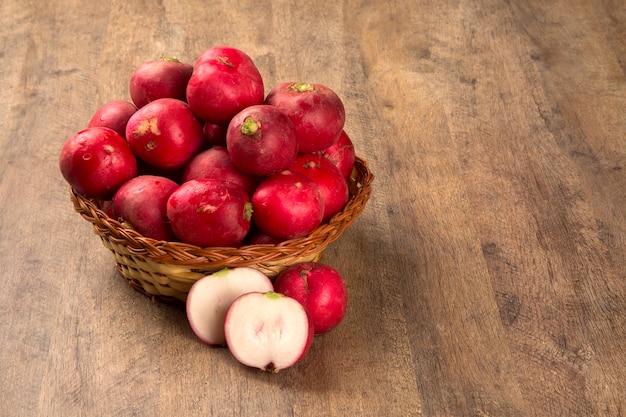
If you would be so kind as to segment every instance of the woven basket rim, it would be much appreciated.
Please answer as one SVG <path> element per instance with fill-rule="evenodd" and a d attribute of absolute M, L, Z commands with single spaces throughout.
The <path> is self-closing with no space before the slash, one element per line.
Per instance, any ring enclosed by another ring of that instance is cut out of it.
<path fill-rule="evenodd" d="M 250 266 L 261 263 L 275 263 L 284 258 L 305 257 L 322 250 L 340 236 L 362 212 L 371 195 L 371 187 L 374 177 L 365 160 L 356 156 L 353 173 L 349 180 L 350 197 L 344 209 L 331 218 L 328 223 L 322 224 L 310 234 L 303 237 L 287 240 L 277 244 L 258 244 L 235 247 L 201 247 L 179 241 L 161 241 L 146 237 L 134 230 L 126 227 L 118 221 L 108 216 L 101 208 L 102 201 L 87 198 L 76 191 L 73 187 L 69 187 L 70 195 L 75 211 L 92 224 L 94 232 L 102 238 L 121 246 L 133 256 L 144 257 L 158 263 L 189 266 L 224 265 Z"/>

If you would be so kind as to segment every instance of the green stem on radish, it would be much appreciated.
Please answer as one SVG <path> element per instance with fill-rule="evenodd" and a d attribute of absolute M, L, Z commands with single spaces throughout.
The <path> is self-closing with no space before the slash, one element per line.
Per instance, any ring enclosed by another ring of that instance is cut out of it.
<path fill-rule="evenodd" d="M 247 136 L 251 136 L 257 133 L 260 127 L 260 123 L 259 123 L 250 117 L 247 117 L 244 121 L 241 126 L 241 132 L 242 134 Z"/>
<path fill-rule="evenodd" d="M 307 92 L 314 91 L 315 89 L 311 84 L 298 82 L 298 83 L 291 84 L 288 88 L 289 91 L 303 92 Z"/>
<path fill-rule="evenodd" d="M 179 59 L 172 57 L 164 55 L 161 55 L 160 58 L 160 60 L 165 61 L 178 63 L 181 62 Z"/>

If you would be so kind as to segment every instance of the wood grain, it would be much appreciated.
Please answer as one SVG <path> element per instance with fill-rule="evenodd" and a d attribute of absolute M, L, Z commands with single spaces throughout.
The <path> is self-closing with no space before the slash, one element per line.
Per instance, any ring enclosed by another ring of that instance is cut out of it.
<path fill-rule="evenodd" d="M 0 113 L 0 283 L 0 416 L 196 416 L 621 416 L 626 414 L 626 145 L 626 9 L 619 0 L 509 1 L 505 0 L 292 2 L 139 0 L 134 2 L 67 0 L 4 0 L 0 6 L 0 87 L 5 96 Z M 249 53 L 263 74 L 267 89 L 281 81 L 310 81 L 329 85 L 344 99 L 347 113 L 346 130 L 376 176 L 373 195 L 364 213 L 323 258 L 346 276 L 350 298 L 348 315 L 340 327 L 316 339 L 309 354 L 295 367 L 274 375 L 242 367 L 225 349 L 206 347 L 193 336 L 181 307 L 156 304 L 135 292 L 116 274 L 112 258 L 86 223 L 72 210 L 65 183 L 58 171 L 58 153 L 65 139 L 84 127 L 96 108 L 109 99 L 128 98 L 129 73 L 140 63 L 166 53 L 191 63 L 206 47 L 229 44 Z"/>

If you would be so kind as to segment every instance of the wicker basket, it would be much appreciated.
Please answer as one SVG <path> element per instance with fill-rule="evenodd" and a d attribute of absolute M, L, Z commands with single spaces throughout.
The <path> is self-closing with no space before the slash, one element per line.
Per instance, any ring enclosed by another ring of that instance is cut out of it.
<path fill-rule="evenodd" d="M 308 236 L 289 240 L 276 245 L 250 245 L 237 248 L 215 247 L 204 248 L 179 242 L 159 241 L 145 237 L 108 216 L 99 206 L 99 202 L 85 198 L 70 187 L 70 195 L 75 209 L 83 218 L 92 223 L 94 232 L 99 235 L 105 247 L 113 252 L 118 271 L 136 290 L 150 297 L 155 301 L 177 303 L 184 302 L 191 285 L 199 278 L 226 267 L 252 266 L 273 277 L 288 266 L 299 262 L 320 260 L 324 249 L 341 235 L 363 211 L 371 193 L 371 184 L 374 178 L 365 161 L 357 157 L 354 170 L 349 182 L 350 198 L 344 210 L 334 216 L 328 223 L 321 225 Z"/>

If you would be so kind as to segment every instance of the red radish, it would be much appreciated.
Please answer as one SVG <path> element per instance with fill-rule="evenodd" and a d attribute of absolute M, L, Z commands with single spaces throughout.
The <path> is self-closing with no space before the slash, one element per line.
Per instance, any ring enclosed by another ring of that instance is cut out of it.
<path fill-rule="evenodd" d="M 134 155 L 123 137 L 110 128 L 102 127 L 92 127 L 81 131 L 70 137 L 64 144 L 60 153 L 59 162 L 60 171 L 67 182 L 75 188 L 79 193 L 92 197 L 105 199 L 111 197 L 123 183 L 136 176 L 137 172 L 137 163 Z"/>
<path fill-rule="evenodd" d="M 234 164 L 243 171 L 258 176 L 265 176 L 288 168 L 295 160 L 298 153 L 298 146 L 293 125 L 289 118 L 275 107 L 267 105 L 254 105 L 246 108 L 237 114 L 231 121 L 228 127 L 226 140 L 228 151 Z"/>
<path fill-rule="evenodd" d="M 185 182 L 193 179 L 206 178 L 211 178 L 234 183 L 239 185 L 244 188 L 250 196 L 261 180 L 260 178 L 243 172 L 235 166 L 230 157 L 227 149 L 223 146 L 216 146 L 201 152 L 192 158 L 186 166 L 183 174 L 182 181 Z"/>
<path fill-rule="evenodd" d="M 201 278 L 193 284 L 188 293 L 186 301 L 186 313 L 190 326 L 199 339 L 210 345 L 225 345 L 224 322 L 227 310 L 235 299 L 241 295 L 251 292 L 266 292 L 273 291 L 273 286 L 271 280 L 259 270 L 249 267 L 238 267 L 233 269 L 226 268 Z"/>
<path fill-rule="evenodd" d="M 343 278 L 339 272 L 331 266 L 314 262 L 304 262 L 285 268 L 277 277 L 274 283 L 274 291 L 278 292 L 295 299 L 301 303 L 307 310 L 314 325 L 315 334 L 321 334 L 326 333 L 338 326 L 344 318 L 347 310 L 348 296 L 347 289 Z"/>
<path fill-rule="evenodd" d="M 193 111 L 204 121 L 219 125 L 226 126 L 235 115 L 246 107 L 262 103 L 264 99 L 264 86 L 261 74 L 250 57 L 240 50 L 229 47 L 214 47 L 206 50 L 199 56 L 194 66 L 194 70 L 187 87 L 187 100 Z"/>
<path fill-rule="evenodd" d="M 126 133 L 126 138 L 133 152 L 142 160 L 155 167 L 169 170 L 179 168 L 186 164 L 201 148 L 203 144 L 203 126 L 185 102 L 170 98 L 163 98 L 150 102 L 138 110 L 128 121 Z"/>
<path fill-rule="evenodd" d="M 121 186 L 114 195 L 112 213 L 114 218 L 126 224 L 144 236 L 158 240 L 174 240 L 175 236 L 167 218 L 167 201 L 169 197 L 178 187 L 177 183 L 165 177 L 146 175 L 142 175 L 131 179 Z"/>
<path fill-rule="evenodd" d="M 313 326 L 306 310 L 298 301 L 275 292 L 253 292 L 239 296 L 231 305 L 227 311 L 224 326 L 225 337 L 228 348 L 234 357 L 241 363 L 247 366 L 276 373 L 294 365 L 300 361 L 308 351 L 313 341 Z"/>
<path fill-rule="evenodd" d="M 187 84 L 192 74 L 193 68 L 191 64 L 182 62 L 176 58 L 166 57 L 160 57 L 159 59 L 145 62 L 138 66 L 131 75 L 130 80 L 129 90 L 131 98 L 135 105 L 140 108 L 151 102 L 161 98 L 172 98 L 184 101 L 186 100 L 186 90 Z"/>
<path fill-rule="evenodd" d="M 112 218 L 114 217 L 113 212 L 113 202 L 112 198 L 107 200 L 103 200 L 101 204 L 100 205 L 101 210 L 109 217 Z"/>
<path fill-rule="evenodd" d="M 125 138 L 126 126 L 129 119 L 137 110 L 137 107 L 132 103 L 125 100 L 113 100 L 104 104 L 96 110 L 89 122 L 87 127 L 108 127 L 116 131 L 121 136 Z"/>
<path fill-rule="evenodd" d="M 249 233 L 246 239 L 246 243 L 249 245 L 266 244 L 274 245 L 282 242 L 284 240 L 270 236 L 254 227 L 253 227 Z"/>
<path fill-rule="evenodd" d="M 304 153 L 321 151 L 332 145 L 338 138 L 345 124 L 345 109 L 341 100 L 335 92 L 326 86 L 317 84 L 287 82 L 279 84 L 270 91 L 265 100 L 265 104 L 276 106 L 288 116 L 294 124 L 300 152 Z"/>
<path fill-rule="evenodd" d="M 214 124 L 207 122 L 204 125 L 203 130 L 205 147 L 208 148 L 214 146 L 226 146 L 226 137 L 227 127 Z"/>
<path fill-rule="evenodd" d="M 268 177 L 258 186 L 252 197 L 253 213 L 253 220 L 260 230 L 269 235 L 281 239 L 289 239 L 304 236 L 310 233 L 321 223 L 324 208 L 323 197 L 318 187 L 312 180 L 301 174 L 286 170 Z"/>
<path fill-rule="evenodd" d="M 342 131 L 337 141 L 332 145 L 319 153 L 331 160 L 339 169 L 346 179 L 351 176 L 354 166 L 356 158 L 355 149 L 352 141 L 345 131 Z"/>
<path fill-rule="evenodd" d="M 300 154 L 289 170 L 301 173 L 314 181 L 319 188 L 323 196 L 324 202 L 324 213 L 322 223 L 327 222 L 344 208 L 349 198 L 349 191 L 346 179 L 336 166 L 327 158 L 317 153 L 311 153 L 307 154 Z"/>
<path fill-rule="evenodd" d="M 231 247 L 240 245 L 250 228 L 251 208 L 248 195 L 243 188 L 235 184 L 212 179 L 196 179 L 184 183 L 175 191 L 171 195 L 167 203 L 167 214 L 174 232 L 181 241 L 202 247 L 215 246 Z"/>

